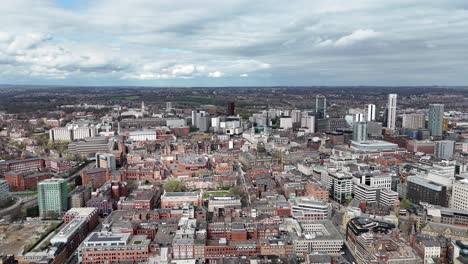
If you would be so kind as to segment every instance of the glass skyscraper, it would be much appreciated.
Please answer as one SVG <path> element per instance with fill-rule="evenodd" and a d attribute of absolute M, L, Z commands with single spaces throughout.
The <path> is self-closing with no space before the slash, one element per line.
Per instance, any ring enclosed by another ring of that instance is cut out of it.
<path fill-rule="evenodd" d="M 53 178 L 42 181 L 38 183 L 38 201 L 40 217 L 43 218 L 57 218 L 61 216 L 65 213 L 68 208 L 68 196 L 67 181 L 64 179 L 59 179 Z"/>
<path fill-rule="evenodd" d="M 430 132 L 431 136 L 440 137 L 443 135 L 443 123 L 444 105 L 442 104 L 430 104 L 428 118 L 428 128 Z"/>

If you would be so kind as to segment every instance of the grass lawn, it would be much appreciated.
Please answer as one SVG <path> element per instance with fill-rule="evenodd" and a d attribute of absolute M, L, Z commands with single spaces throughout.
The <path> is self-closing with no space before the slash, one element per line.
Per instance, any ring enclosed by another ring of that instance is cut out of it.
<path fill-rule="evenodd" d="M 213 191 L 208 191 L 204 193 L 204 198 L 208 198 L 212 196 L 226 196 L 231 195 L 230 191 L 228 190 L 217 190 Z"/>
<path fill-rule="evenodd" d="M 33 196 L 37 195 L 37 192 L 35 191 L 31 191 L 33 192 L 28 192 L 16 193 L 12 193 L 16 196 Z"/>

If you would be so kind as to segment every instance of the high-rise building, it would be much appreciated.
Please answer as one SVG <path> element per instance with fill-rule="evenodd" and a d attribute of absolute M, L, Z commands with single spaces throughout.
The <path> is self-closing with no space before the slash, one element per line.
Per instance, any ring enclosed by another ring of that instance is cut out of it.
<path fill-rule="evenodd" d="M 326 101 L 326 97 L 322 95 L 317 95 L 316 98 L 316 113 L 318 113 L 318 119 L 323 119 L 327 117 L 326 114 L 326 105 L 327 107 Z"/>
<path fill-rule="evenodd" d="M 375 121 L 376 117 L 376 105 L 374 104 L 368 104 L 367 107 L 367 121 Z"/>
<path fill-rule="evenodd" d="M 403 114 L 402 122 L 402 126 L 403 128 L 412 129 L 417 129 L 424 128 L 425 126 L 425 115 L 423 114 L 411 113 L 413 114 Z"/>
<path fill-rule="evenodd" d="M 173 109 L 172 104 L 172 102 L 166 102 L 166 110 L 169 111 Z"/>
<path fill-rule="evenodd" d="M 397 98 L 397 94 L 389 94 L 388 98 L 387 113 L 387 128 L 391 129 L 395 129 L 396 127 L 396 112 Z"/>
<path fill-rule="evenodd" d="M 68 207 L 68 194 L 67 183 L 66 179 L 53 178 L 42 181 L 38 183 L 38 201 L 40 217 L 43 218 L 56 218 L 62 216 L 66 211 Z"/>
<path fill-rule="evenodd" d="M 435 144 L 435 154 L 436 158 L 448 160 L 452 159 L 454 152 L 454 150 L 455 142 L 450 140 L 444 140 L 442 141 L 436 141 Z"/>
<path fill-rule="evenodd" d="M 428 118 L 428 128 L 432 137 L 441 137 L 443 134 L 443 123 L 444 105 L 442 104 L 430 104 Z"/>
<path fill-rule="evenodd" d="M 464 179 L 454 183 L 452 190 L 451 208 L 461 210 L 468 211 L 468 179 Z"/>
<path fill-rule="evenodd" d="M 227 111 L 227 115 L 230 116 L 234 116 L 235 114 L 235 102 L 231 101 L 232 102 L 228 102 Z"/>
<path fill-rule="evenodd" d="M 368 135 L 367 126 L 367 122 L 354 122 L 353 127 L 353 141 L 362 142 L 363 142 L 367 141 Z"/>
<path fill-rule="evenodd" d="M 5 180 L 0 180 L 0 206 L 4 204 L 7 200 L 9 196 L 9 186 L 7 181 Z"/>

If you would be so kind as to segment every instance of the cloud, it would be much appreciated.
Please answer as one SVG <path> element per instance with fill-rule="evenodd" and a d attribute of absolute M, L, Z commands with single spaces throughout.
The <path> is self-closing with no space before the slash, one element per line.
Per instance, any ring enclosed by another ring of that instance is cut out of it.
<path fill-rule="evenodd" d="M 323 40 L 321 39 L 318 40 L 317 46 L 322 47 L 345 47 L 354 45 L 360 42 L 361 42 L 380 37 L 383 34 L 370 29 L 360 29 L 353 31 L 351 34 L 343 36 L 334 41 L 330 39 Z"/>
<path fill-rule="evenodd" d="M 229 0 L 216 2 L 205 0 L 184 2 L 141 0 L 134 1 L 120 0 L 110 1 L 100 0 L 88 1 L 86 5 L 57 5 L 56 1 L 42 0 L 4 0 L 0 6 L 2 31 L 0 35 L 0 83 L 47 83 L 52 79 L 58 79 L 60 84 L 73 84 L 80 81 L 97 84 L 145 84 L 154 85 L 167 84 L 201 85 L 261 85 L 408 84 L 467 84 L 468 78 L 463 69 L 468 68 L 468 31 L 468 14 L 466 1 L 460 0 L 447 1 L 389 0 L 383 3 L 374 1 L 302 0 L 271 5 L 266 1 Z"/>
<path fill-rule="evenodd" d="M 208 77 L 214 78 L 218 78 L 223 77 L 224 73 L 223 73 L 219 71 L 214 71 L 216 72 L 210 72 L 208 75 Z"/>

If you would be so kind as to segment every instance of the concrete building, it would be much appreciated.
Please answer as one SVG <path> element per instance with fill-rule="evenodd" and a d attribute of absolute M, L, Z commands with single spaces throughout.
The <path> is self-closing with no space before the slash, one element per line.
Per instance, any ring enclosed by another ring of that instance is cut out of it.
<path fill-rule="evenodd" d="M 451 140 L 445 140 L 441 141 L 436 141 L 435 144 L 435 153 L 434 153 L 436 158 L 447 160 L 451 160 L 453 157 L 455 145 L 455 142 Z"/>
<path fill-rule="evenodd" d="M 0 180 L 0 205 L 4 204 L 7 200 L 9 197 L 9 186 L 7 181 L 5 180 Z"/>
<path fill-rule="evenodd" d="M 164 192 L 161 196 L 161 208 L 180 208 L 182 207 L 186 204 L 192 204 L 195 206 L 202 206 L 203 204 L 203 193 L 201 192 L 168 192 L 164 191 Z"/>
<path fill-rule="evenodd" d="M 325 220 L 330 217 L 331 209 L 331 204 L 327 202 L 310 197 L 298 197 L 293 200 L 289 201 L 291 209 L 291 216 L 299 221 L 306 221 Z"/>
<path fill-rule="evenodd" d="M 293 119 L 290 117 L 281 117 L 280 120 L 280 128 L 285 129 L 291 129 L 293 126 Z"/>
<path fill-rule="evenodd" d="M 56 127 L 49 130 L 49 140 L 54 141 L 72 141 L 86 138 L 91 137 L 95 137 L 98 133 L 98 128 L 93 125 L 87 124 L 83 125 L 71 124 L 64 127 Z"/>
<path fill-rule="evenodd" d="M 69 195 L 69 207 L 72 208 L 77 208 L 86 207 L 86 204 L 89 199 L 91 199 L 91 196 L 92 190 L 90 186 L 83 185 L 81 186 L 77 186 Z"/>
<path fill-rule="evenodd" d="M 150 141 L 156 141 L 157 137 L 156 131 L 152 130 L 142 130 L 140 131 L 132 131 L 128 133 L 128 138 L 133 141 L 138 142 L 145 141 L 143 142 Z"/>
<path fill-rule="evenodd" d="M 376 119 L 376 105 L 374 104 L 368 104 L 367 107 L 367 120 L 368 122 L 375 121 Z"/>
<path fill-rule="evenodd" d="M 115 155 L 108 153 L 97 153 L 95 157 L 96 157 L 96 168 L 103 168 L 111 170 L 116 170 L 116 159 Z"/>
<path fill-rule="evenodd" d="M 447 207 L 449 203 L 448 204 L 448 199 L 447 186 L 437 183 L 421 177 L 415 176 L 409 176 L 407 179 L 407 198 L 413 203 L 418 204 L 421 202 Z"/>
<path fill-rule="evenodd" d="M 148 261 L 150 239 L 148 239 L 146 235 L 133 235 L 129 233 L 121 233 L 105 231 L 101 232 L 93 232 L 89 235 L 86 238 L 81 244 L 78 249 L 78 259 L 79 263 L 87 264 L 94 263 L 120 262 L 133 263 L 144 263 Z"/>
<path fill-rule="evenodd" d="M 67 180 L 63 179 L 51 178 L 38 183 L 38 197 L 39 213 L 41 218 L 56 218 L 64 214 L 68 208 L 68 195 Z"/>
<path fill-rule="evenodd" d="M 423 114 L 411 113 L 413 114 L 403 114 L 402 121 L 402 128 L 413 129 L 425 128 L 425 115 Z"/>
<path fill-rule="evenodd" d="M 387 111 L 387 128 L 392 129 L 396 129 L 396 114 L 397 98 L 397 94 L 389 94 L 388 98 Z"/>
<path fill-rule="evenodd" d="M 465 179 L 458 181 L 453 184 L 452 191 L 451 203 L 450 207 L 454 209 L 463 210 L 468 211 L 468 179 Z"/>
<path fill-rule="evenodd" d="M 343 239 L 336 228 L 330 220 L 307 222 L 299 222 L 294 219 L 286 219 L 286 227 L 291 235 L 294 248 L 294 253 L 298 255 L 313 253 L 323 253 L 336 256 L 339 255 L 344 242 Z"/>
<path fill-rule="evenodd" d="M 208 212 L 213 212 L 221 210 L 237 209 L 241 209 L 241 202 L 240 197 L 234 196 L 212 196 L 209 198 L 208 205 Z"/>
<path fill-rule="evenodd" d="M 322 173 L 321 177 L 322 183 L 324 188 L 328 190 L 332 199 L 340 203 L 344 203 L 348 199 L 352 198 L 353 184 L 351 175 L 332 169 Z"/>
<path fill-rule="evenodd" d="M 368 122 L 354 122 L 353 125 L 353 141 L 359 142 L 363 142 L 367 141 L 368 134 L 367 123 Z"/>
<path fill-rule="evenodd" d="M 434 137 L 441 137 L 443 134 L 443 125 L 444 105 L 442 104 L 430 104 L 429 108 L 428 119 L 428 128 L 430 132 L 430 135 Z"/>

